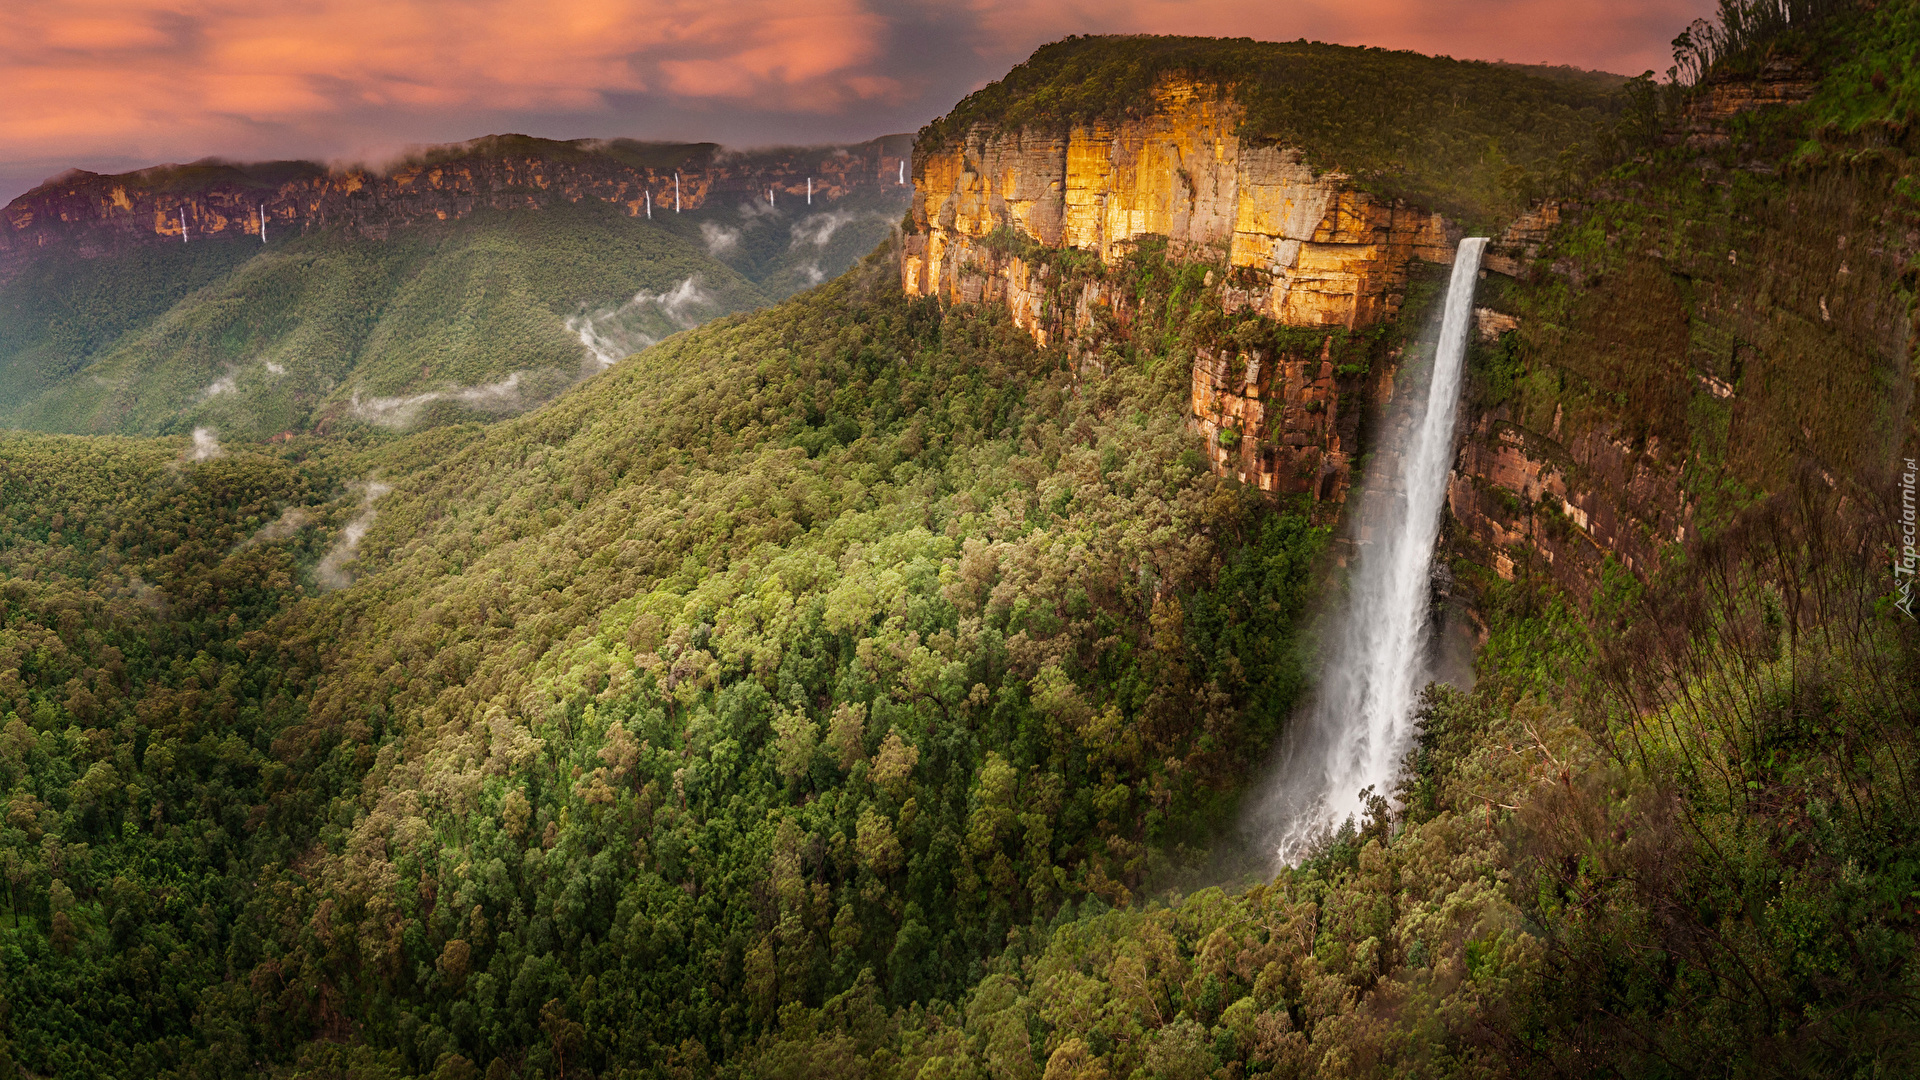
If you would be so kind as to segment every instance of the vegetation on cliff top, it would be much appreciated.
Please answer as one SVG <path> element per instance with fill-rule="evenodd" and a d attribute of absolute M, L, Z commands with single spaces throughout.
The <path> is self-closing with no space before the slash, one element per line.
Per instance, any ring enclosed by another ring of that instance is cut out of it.
<path fill-rule="evenodd" d="M 921 132 L 922 148 L 954 144 L 974 129 L 1049 128 L 1143 116 L 1155 110 L 1154 90 L 1166 77 L 1178 75 L 1213 83 L 1245 108 L 1242 137 L 1301 149 L 1314 170 L 1347 172 L 1363 187 L 1476 224 L 1515 212 L 1533 198 L 1564 189 L 1582 176 L 1590 158 L 1609 151 L 1612 122 L 1627 104 L 1626 79 L 1565 79 L 1540 69 L 1301 41 L 1288 43 L 1159 36 L 1072 37 L 1044 46 L 1002 79 L 972 94 Z"/>

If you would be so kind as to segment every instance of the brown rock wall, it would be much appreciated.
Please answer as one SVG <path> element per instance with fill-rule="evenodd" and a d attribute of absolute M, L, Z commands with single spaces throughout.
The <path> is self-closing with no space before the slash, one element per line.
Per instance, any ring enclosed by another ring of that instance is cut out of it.
<path fill-rule="evenodd" d="M 1578 596 L 1587 596 L 1598 581 L 1601 564 L 1609 553 L 1627 570 L 1644 575 L 1655 567 L 1664 548 L 1688 539 L 1694 510 L 1681 485 L 1682 465 L 1663 452 L 1657 440 L 1637 448 L 1602 426 L 1562 439 L 1557 418 L 1553 432 L 1544 435 L 1518 427 L 1498 411 L 1480 416 L 1464 438 L 1448 490 L 1448 506 L 1470 544 L 1484 549 L 1478 554 L 1504 576 L 1511 576 L 1515 563 L 1536 552 L 1553 578 Z"/>
<path fill-rule="evenodd" d="M 1265 492 L 1308 495 L 1314 502 L 1342 502 L 1350 485 L 1351 449 L 1357 435 L 1358 411 L 1342 407 L 1342 397 L 1325 341 L 1318 357 L 1271 356 L 1261 350 L 1234 352 L 1204 348 L 1198 350 L 1193 366 L 1191 396 L 1194 427 L 1205 437 L 1210 464 L 1216 473 L 1232 476 Z"/>

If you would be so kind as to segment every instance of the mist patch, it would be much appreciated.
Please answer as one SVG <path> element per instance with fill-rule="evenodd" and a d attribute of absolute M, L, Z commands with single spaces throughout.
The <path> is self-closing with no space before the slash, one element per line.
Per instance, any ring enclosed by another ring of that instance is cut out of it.
<path fill-rule="evenodd" d="M 790 227 L 792 246 L 796 248 L 806 244 L 818 247 L 825 247 L 840 228 L 857 220 L 864 215 L 843 211 L 826 211 L 810 215 Z"/>
<path fill-rule="evenodd" d="M 361 398 L 356 391 L 350 402 L 349 413 L 358 419 L 394 430 L 403 430 L 411 426 L 423 407 L 438 401 L 455 401 L 483 411 L 500 413 L 517 411 L 527 404 L 521 389 L 523 372 L 513 372 L 504 379 L 493 383 L 431 391 L 406 396 Z"/>
<path fill-rule="evenodd" d="M 196 427 L 192 433 L 192 443 L 182 456 L 186 459 L 195 462 L 203 462 L 225 456 L 225 451 L 218 441 L 216 432 L 212 428 L 204 427 Z"/>
<path fill-rule="evenodd" d="M 370 480 L 362 486 L 361 512 L 348 522 L 337 541 L 326 553 L 315 567 L 314 576 L 322 588 L 330 590 L 344 588 L 352 584 L 353 578 L 345 568 L 358 558 L 358 548 L 376 518 L 375 501 L 391 491 L 390 485 Z"/>
<path fill-rule="evenodd" d="M 714 222 L 701 222 L 700 229 L 705 245 L 709 254 L 716 257 L 737 249 L 741 236 L 740 229 L 727 227 Z"/>
<path fill-rule="evenodd" d="M 566 329 L 575 335 L 587 351 L 590 373 L 596 373 L 676 332 L 692 328 L 718 312 L 714 301 L 700 286 L 697 276 L 685 279 L 672 289 L 660 293 L 638 292 L 626 302 L 616 307 L 581 313 L 566 320 Z"/>

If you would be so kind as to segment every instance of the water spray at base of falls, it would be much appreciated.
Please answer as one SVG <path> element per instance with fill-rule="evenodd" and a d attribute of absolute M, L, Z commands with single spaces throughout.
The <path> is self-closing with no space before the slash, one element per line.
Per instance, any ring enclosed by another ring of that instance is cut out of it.
<path fill-rule="evenodd" d="M 1376 542 L 1360 548 L 1345 608 L 1329 639 L 1329 660 L 1314 699 L 1290 732 L 1274 785 L 1258 813 L 1266 839 L 1280 864 L 1296 864 L 1323 838 L 1367 813 L 1366 793 L 1388 798 L 1415 733 L 1414 712 L 1419 691 L 1427 680 L 1430 628 L 1430 567 L 1453 454 L 1455 420 L 1478 274 L 1486 238 L 1467 238 L 1459 244 L 1447 292 L 1426 395 L 1396 403 L 1399 414 L 1386 430 L 1407 432 L 1398 448 L 1383 448 L 1369 474 L 1361 514 L 1375 525 Z"/>

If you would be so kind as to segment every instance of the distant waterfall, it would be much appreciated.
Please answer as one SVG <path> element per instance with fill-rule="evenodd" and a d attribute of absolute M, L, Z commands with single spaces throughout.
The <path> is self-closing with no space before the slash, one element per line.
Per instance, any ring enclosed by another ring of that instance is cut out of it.
<path fill-rule="evenodd" d="M 1346 608 L 1330 638 L 1330 659 L 1314 701 L 1289 739 L 1286 755 L 1262 813 L 1269 841 L 1281 863 L 1296 864 L 1319 838 L 1364 813 L 1363 789 L 1388 798 L 1414 734 L 1413 712 L 1428 669 L 1430 567 L 1453 454 L 1453 434 L 1477 278 L 1486 238 L 1467 238 L 1460 243 L 1452 269 L 1429 384 L 1423 397 L 1406 396 L 1388 430 L 1408 432 L 1397 454 L 1384 446 L 1367 478 L 1361 519 L 1375 523 L 1376 542 L 1360 547 Z"/>

